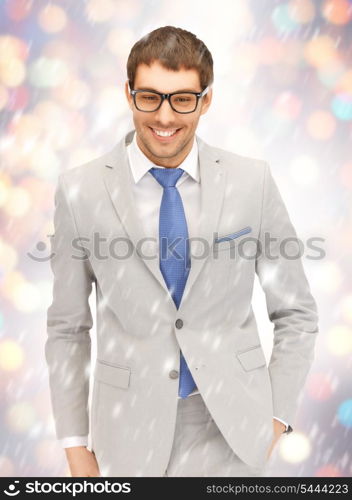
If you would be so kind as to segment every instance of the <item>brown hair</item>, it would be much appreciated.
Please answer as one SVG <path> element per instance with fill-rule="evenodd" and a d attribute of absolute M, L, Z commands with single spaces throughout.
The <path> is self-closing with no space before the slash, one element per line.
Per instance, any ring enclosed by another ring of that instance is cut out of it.
<path fill-rule="evenodd" d="M 201 88 L 202 91 L 209 85 L 213 84 L 213 60 L 210 52 L 203 42 L 192 33 L 183 29 L 172 26 L 165 26 L 154 30 L 142 38 L 134 44 L 130 52 L 127 63 L 127 74 L 129 83 L 131 90 L 134 89 L 135 78 L 138 65 L 145 64 L 149 66 L 156 60 L 165 68 L 169 70 L 179 71 L 183 67 L 186 69 L 196 69 L 199 75 Z"/>

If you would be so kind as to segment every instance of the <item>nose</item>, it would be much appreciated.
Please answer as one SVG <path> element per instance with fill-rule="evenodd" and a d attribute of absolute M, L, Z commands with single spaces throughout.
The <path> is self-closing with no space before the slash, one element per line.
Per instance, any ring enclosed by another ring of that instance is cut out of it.
<path fill-rule="evenodd" d="M 170 104 L 167 99 L 164 99 L 159 109 L 155 112 L 157 120 L 161 123 L 166 124 L 173 122 L 175 118 L 175 114 L 176 114 L 172 109 Z"/>

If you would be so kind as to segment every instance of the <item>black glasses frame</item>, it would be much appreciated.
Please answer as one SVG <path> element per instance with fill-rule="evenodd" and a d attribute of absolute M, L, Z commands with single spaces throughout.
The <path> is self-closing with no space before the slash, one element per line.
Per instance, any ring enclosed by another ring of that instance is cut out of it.
<path fill-rule="evenodd" d="M 182 114 L 187 114 L 195 112 L 198 106 L 198 102 L 200 98 L 204 96 L 209 90 L 209 85 L 203 91 L 198 93 L 196 92 L 177 92 L 166 94 L 161 93 L 154 91 L 150 91 L 147 89 L 130 90 L 130 94 L 133 96 L 133 100 L 136 108 L 137 109 L 142 112 L 154 112 L 158 110 L 161 106 L 164 100 L 167 99 L 173 111 Z M 171 100 L 171 96 L 178 94 L 189 94 L 196 95 L 197 99 L 195 107 L 193 111 L 181 112 L 183 111 L 177 111 L 172 105 Z M 141 92 L 146 92 L 160 96 L 162 98 L 160 102 L 158 107 L 152 111 L 141 110 L 136 103 L 136 94 Z"/>

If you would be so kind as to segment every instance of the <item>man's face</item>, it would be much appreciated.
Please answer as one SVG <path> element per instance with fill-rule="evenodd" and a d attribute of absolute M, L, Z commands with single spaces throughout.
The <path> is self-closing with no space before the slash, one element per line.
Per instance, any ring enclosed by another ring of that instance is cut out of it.
<path fill-rule="evenodd" d="M 154 164 L 169 167 L 176 167 L 183 161 L 192 148 L 195 132 L 201 115 L 206 112 L 211 103 L 212 89 L 203 97 L 199 99 L 197 108 L 193 113 L 181 114 L 173 111 L 168 101 L 164 100 L 160 108 L 154 112 L 143 112 L 136 109 L 132 97 L 129 93 L 128 81 L 125 82 L 125 91 L 129 105 L 133 113 L 133 119 L 137 135 L 137 142 L 142 151 Z M 202 91 L 197 70 L 193 69 L 189 70 L 183 69 L 175 72 L 162 67 L 158 62 L 154 62 L 149 68 L 145 63 L 138 66 L 135 79 L 134 90 L 145 89 L 153 90 L 163 93 L 170 93 L 185 90 L 196 92 Z M 173 129 L 179 129 L 175 135 L 167 139 L 159 139 L 151 129 L 166 131 Z"/>

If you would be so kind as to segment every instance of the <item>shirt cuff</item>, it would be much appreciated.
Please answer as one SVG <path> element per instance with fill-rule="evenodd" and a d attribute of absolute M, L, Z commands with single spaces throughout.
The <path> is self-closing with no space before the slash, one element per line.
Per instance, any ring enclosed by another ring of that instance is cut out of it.
<path fill-rule="evenodd" d="M 78 446 L 88 446 L 88 436 L 69 436 L 71 437 L 66 437 L 59 440 L 63 448 L 66 448 Z"/>
<path fill-rule="evenodd" d="M 288 424 L 284 421 L 281 419 L 277 417 L 272 417 L 278 420 L 283 423 L 286 427 L 285 430 L 287 430 L 289 425 L 290 424 Z"/>

